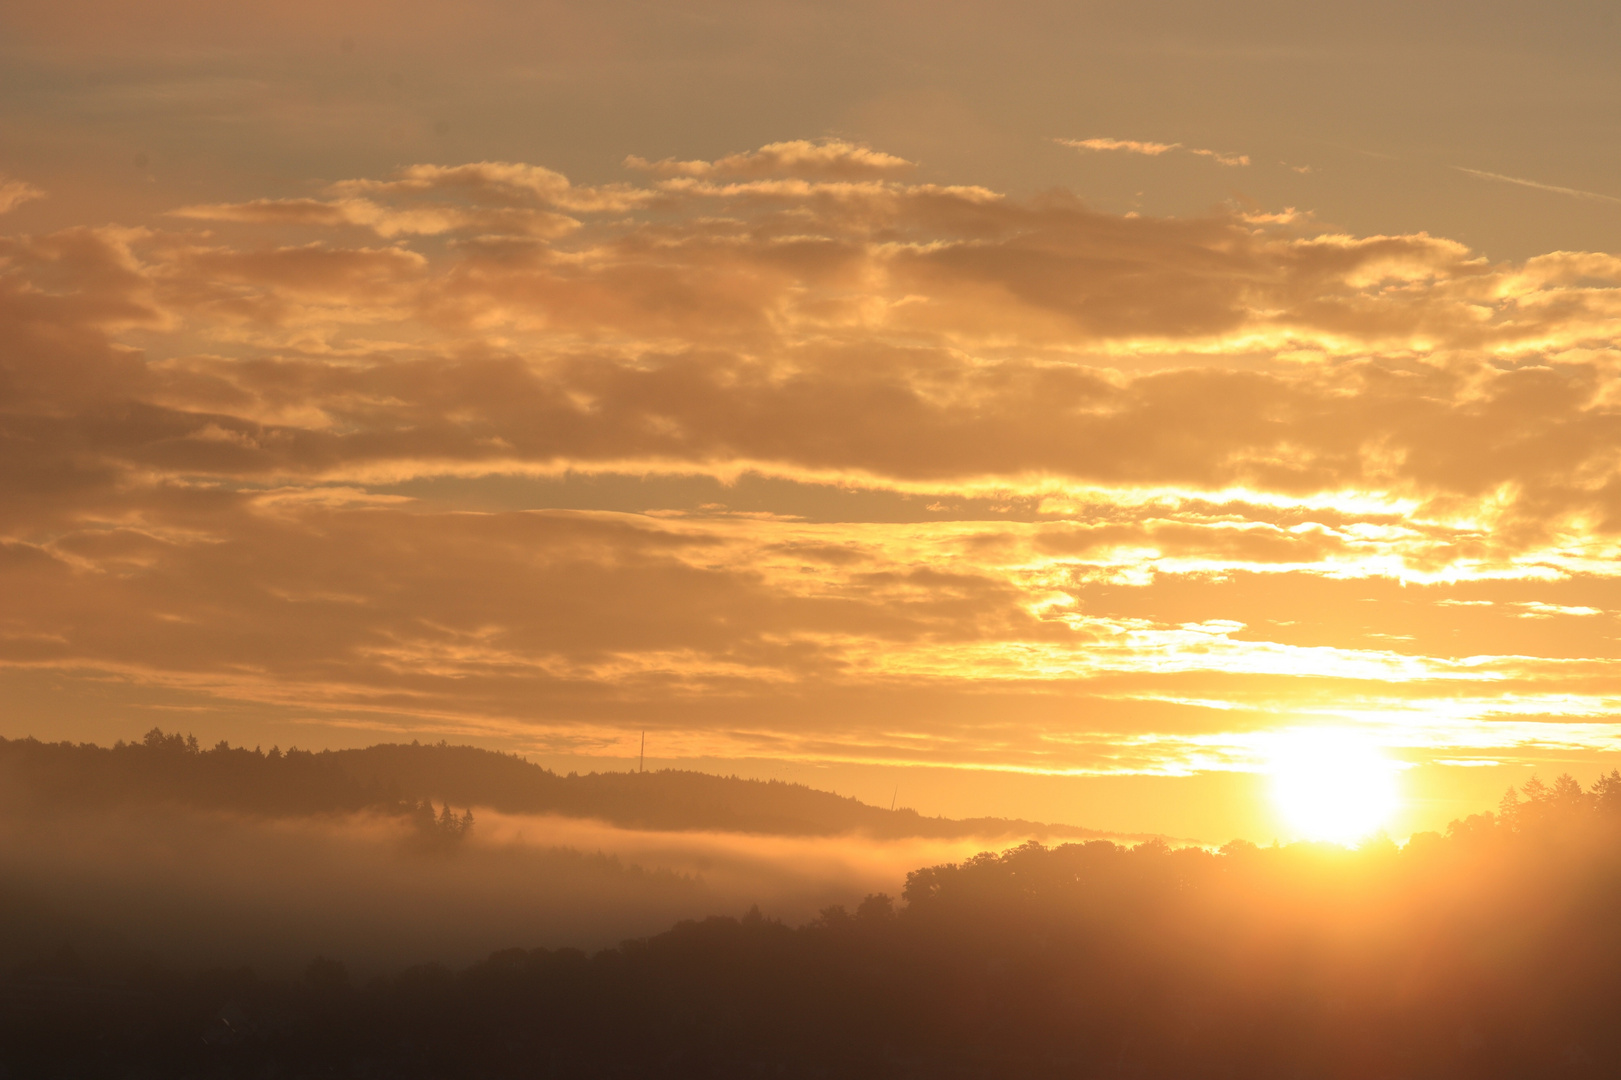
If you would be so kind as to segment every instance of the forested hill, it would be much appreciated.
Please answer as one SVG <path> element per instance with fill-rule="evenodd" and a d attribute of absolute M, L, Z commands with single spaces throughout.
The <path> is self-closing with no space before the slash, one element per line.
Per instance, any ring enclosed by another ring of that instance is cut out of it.
<path fill-rule="evenodd" d="M 925 817 L 909 809 L 888 810 L 802 785 L 670 770 L 562 776 L 518 757 L 468 746 L 383 744 L 354 750 L 265 752 L 220 744 L 203 750 L 194 739 L 153 729 L 142 741 L 112 746 L 0 739 L 0 782 L 10 799 L 37 800 L 61 807 L 169 803 L 260 814 L 289 815 L 404 808 L 425 799 L 510 813 L 548 813 L 603 820 L 624 827 L 664 830 L 715 830 L 801 836 L 861 833 L 880 838 L 959 836 L 1081 838 L 1103 835 L 1093 830 L 996 818 L 956 820 Z"/>

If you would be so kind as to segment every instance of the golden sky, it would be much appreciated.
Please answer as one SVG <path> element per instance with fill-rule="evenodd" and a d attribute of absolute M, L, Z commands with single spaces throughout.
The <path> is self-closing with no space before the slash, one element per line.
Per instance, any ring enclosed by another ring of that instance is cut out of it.
<path fill-rule="evenodd" d="M 1612 767 L 1621 698 L 1621 256 L 1621 76 L 1610 62 L 1621 31 L 1611 6 L 1247 5 L 1219 20 L 1198 5 L 636 4 L 286 4 L 254 16 L 213 3 L 7 5 L 0 31 L 0 734 L 111 741 L 156 724 L 235 742 L 312 746 L 442 737 L 523 752 L 563 768 L 624 767 L 645 728 L 652 762 L 788 777 L 934 813 L 1007 813 L 1204 837 L 1273 835 L 1254 786 L 1281 731 L 1316 726 L 1356 732 L 1406 767 L 1402 833 L 1488 806 L 1511 780 Z"/>

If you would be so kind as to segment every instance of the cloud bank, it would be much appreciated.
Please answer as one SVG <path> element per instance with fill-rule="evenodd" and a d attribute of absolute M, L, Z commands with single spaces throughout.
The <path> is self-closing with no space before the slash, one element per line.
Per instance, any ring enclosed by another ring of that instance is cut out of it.
<path fill-rule="evenodd" d="M 1270 729 L 1314 720 L 1365 725 L 1413 760 L 1595 753 L 1615 745 L 1621 420 L 1615 393 L 1621 258 L 1574 251 L 1497 263 L 1440 236 L 1326 233 L 1299 216 L 1115 217 L 1061 192 L 1020 200 L 980 187 L 911 183 L 901 158 L 832 140 L 777 143 L 710 162 L 630 160 L 632 179 L 591 187 L 528 163 L 419 164 L 287 199 L 185 206 L 147 222 L 0 237 L 0 666 L 159 695 L 176 707 L 243 706 L 316 723 L 473 734 L 538 751 L 624 748 L 646 726 L 669 753 L 1107 773 L 1261 768 Z M 567 499 L 593 478 L 642 477 L 647 503 L 605 508 Z M 771 479 L 776 501 L 739 514 L 724 492 L 747 477 Z M 501 506 L 424 496 L 500 480 Z M 865 511 L 819 511 L 828 492 L 862 497 Z M 685 499 L 694 478 L 721 485 L 720 498 Z"/>

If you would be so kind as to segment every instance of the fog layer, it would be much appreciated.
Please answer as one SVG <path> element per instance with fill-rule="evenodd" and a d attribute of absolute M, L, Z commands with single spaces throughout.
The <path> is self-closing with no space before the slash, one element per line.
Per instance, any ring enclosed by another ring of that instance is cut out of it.
<path fill-rule="evenodd" d="M 986 845 L 971 839 L 878 841 L 857 837 L 787 839 L 723 833 L 671 833 L 621 829 L 597 822 L 548 816 L 506 815 L 474 808 L 475 826 L 454 846 L 425 847 L 409 818 L 375 813 L 270 819 L 174 807 L 59 811 L 11 806 L 0 817 L 0 962 L 21 963 L 69 945 L 78 954 L 134 959 L 144 955 L 179 966 L 250 965 L 267 972 L 300 969 L 316 955 L 340 957 L 358 972 L 428 961 L 461 964 L 508 945 L 597 948 L 660 931 L 676 920 L 759 907 L 769 915 L 799 923 L 830 904 L 850 903 L 871 892 L 897 893 L 908 869 L 969 855 Z"/>

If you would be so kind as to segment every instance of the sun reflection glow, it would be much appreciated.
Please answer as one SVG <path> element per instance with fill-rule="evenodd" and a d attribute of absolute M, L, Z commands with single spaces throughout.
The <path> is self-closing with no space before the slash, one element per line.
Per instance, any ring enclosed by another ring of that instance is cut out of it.
<path fill-rule="evenodd" d="M 1399 803 L 1395 763 L 1385 757 L 1378 746 L 1362 733 L 1343 729 L 1306 729 L 1281 733 L 1271 752 L 1272 794 L 1280 815 L 1300 839 L 1353 844 L 1387 825 Z"/>

